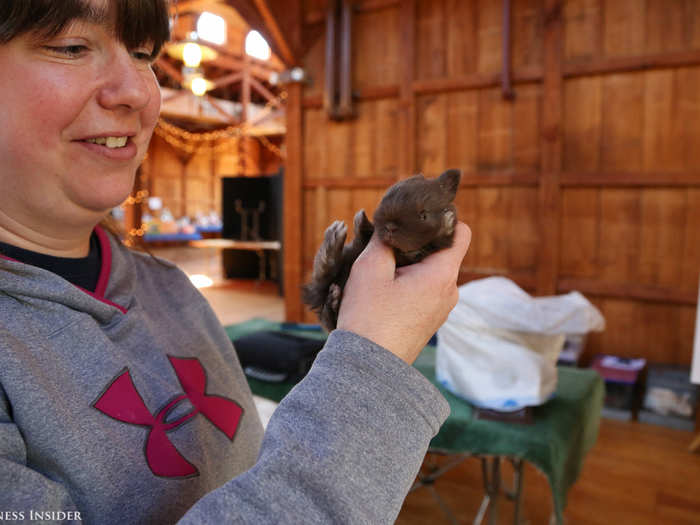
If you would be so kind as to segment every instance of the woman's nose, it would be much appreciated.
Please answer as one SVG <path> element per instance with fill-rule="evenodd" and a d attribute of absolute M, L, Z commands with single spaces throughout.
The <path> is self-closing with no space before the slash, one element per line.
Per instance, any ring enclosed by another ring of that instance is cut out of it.
<path fill-rule="evenodd" d="M 117 109 L 122 108 L 133 111 L 138 111 L 142 109 L 149 103 L 153 90 L 150 84 L 155 82 L 155 78 L 147 68 L 147 66 L 133 58 L 127 50 L 121 49 L 104 68 L 104 83 L 98 94 L 98 103 L 108 109 Z"/>

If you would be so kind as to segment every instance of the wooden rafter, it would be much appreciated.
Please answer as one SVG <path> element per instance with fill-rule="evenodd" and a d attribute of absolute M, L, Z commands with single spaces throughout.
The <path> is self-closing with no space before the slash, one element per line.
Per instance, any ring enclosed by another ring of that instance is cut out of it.
<path fill-rule="evenodd" d="M 269 102 L 276 102 L 276 96 L 270 91 L 261 83 L 257 79 L 250 77 L 250 83 L 252 88 L 261 95 Z"/>
<path fill-rule="evenodd" d="M 162 103 L 170 102 L 181 97 L 190 93 L 188 90 L 180 89 L 176 90 L 162 98 Z"/>
<path fill-rule="evenodd" d="M 234 116 L 232 115 L 221 106 L 214 97 L 212 97 L 209 95 L 204 95 L 209 104 L 220 114 L 230 122 L 233 123 L 235 120 Z"/>
<path fill-rule="evenodd" d="M 241 81 L 243 77 L 243 71 L 239 71 L 234 73 L 217 78 L 213 83 L 215 87 L 213 88 L 216 89 L 221 88 L 237 82 Z"/>
<path fill-rule="evenodd" d="M 292 66 L 298 63 L 298 57 L 296 57 L 291 45 L 271 7 L 269 0 L 253 0 L 272 37 L 281 54 L 281 57 L 287 66 Z"/>
<path fill-rule="evenodd" d="M 227 4 L 235 9 L 244 20 L 249 24 L 251 28 L 257 30 L 269 44 L 273 52 L 280 58 L 282 54 L 266 25 L 265 21 L 257 9 L 252 0 L 226 0 Z"/>
<path fill-rule="evenodd" d="M 169 76 L 181 84 L 183 81 L 183 76 L 181 72 L 169 62 L 161 55 L 156 61 L 156 65 L 161 69 Z"/>

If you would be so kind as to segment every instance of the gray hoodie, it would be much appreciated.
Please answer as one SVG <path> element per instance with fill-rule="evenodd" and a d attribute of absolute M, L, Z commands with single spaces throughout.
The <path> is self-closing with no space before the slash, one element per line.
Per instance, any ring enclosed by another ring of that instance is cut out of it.
<path fill-rule="evenodd" d="M 264 434 L 249 388 L 231 344 L 208 304 L 180 270 L 168 263 L 129 250 L 97 228 L 102 252 L 102 272 L 94 294 L 79 288 L 49 271 L 0 257 L 0 521 L 79 521 L 102 524 L 211 523 L 388 523 L 394 521 L 430 442 L 450 409 L 440 394 L 421 374 L 388 351 L 353 333 L 334 330 L 307 377 L 280 403 Z"/>

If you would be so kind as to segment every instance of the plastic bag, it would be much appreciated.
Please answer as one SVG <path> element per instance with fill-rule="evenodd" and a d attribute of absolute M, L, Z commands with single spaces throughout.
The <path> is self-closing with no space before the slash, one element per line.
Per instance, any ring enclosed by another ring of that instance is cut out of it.
<path fill-rule="evenodd" d="M 567 334 L 583 334 L 604 329 L 605 322 L 599 311 L 577 291 L 558 296 L 533 298 L 509 279 L 500 276 L 470 282 L 460 287 L 458 303 L 438 332 L 436 375 L 439 382 L 450 391 L 478 406 L 495 410 L 510 411 L 544 403 L 555 392 L 557 379 L 556 362 Z"/>

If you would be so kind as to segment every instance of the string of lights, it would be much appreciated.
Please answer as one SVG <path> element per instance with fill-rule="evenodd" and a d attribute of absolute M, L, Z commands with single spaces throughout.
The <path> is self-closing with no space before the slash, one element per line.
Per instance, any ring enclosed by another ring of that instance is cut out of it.
<path fill-rule="evenodd" d="M 274 107 L 279 107 L 287 97 L 287 91 L 282 91 L 278 96 L 267 102 L 259 114 L 255 116 L 253 123 L 247 121 L 240 124 L 234 124 L 218 130 L 207 132 L 191 132 L 177 126 L 166 121 L 162 118 L 159 119 L 156 129 L 156 133 L 160 136 L 169 135 L 177 138 L 182 143 L 186 142 L 190 144 L 194 143 L 213 142 L 223 139 L 236 138 L 248 135 L 250 130 L 255 127 L 255 122 L 263 121 L 272 111 Z"/>

